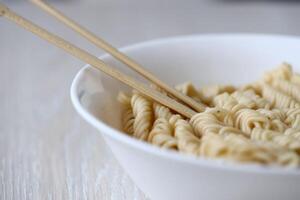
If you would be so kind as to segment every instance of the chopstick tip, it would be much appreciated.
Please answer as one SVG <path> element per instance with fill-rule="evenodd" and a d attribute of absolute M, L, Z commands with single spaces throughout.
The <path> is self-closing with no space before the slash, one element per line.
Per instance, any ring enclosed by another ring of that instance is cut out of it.
<path fill-rule="evenodd" d="M 6 15 L 4 14 L 9 10 L 8 7 L 7 7 L 3 4 L 0 3 L 0 16 Z"/>

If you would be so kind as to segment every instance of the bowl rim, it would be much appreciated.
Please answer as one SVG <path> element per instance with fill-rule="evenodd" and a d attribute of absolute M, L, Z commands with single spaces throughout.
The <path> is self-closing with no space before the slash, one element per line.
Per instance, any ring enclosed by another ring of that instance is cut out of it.
<path fill-rule="evenodd" d="M 77 94 L 77 90 L 82 78 L 87 70 L 93 68 L 87 63 L 76 75 L 71 84 L 70 94 L 72 103 L 76 110 L 82 118 L 92 125 L 103 134 L 120 142 L 147 153 L 167 159 L 170 159 L 174 161 L 186 163 L 199 166 L 212 168 L 220 170 L 224 170 L 237 172 L 267 174 L 300 176 L 300 170 L 298 169 L 285 168 L 278 166 L 266 166 L 254 164 L 242 164 L 220 160 L 210 159 L 201 157 L 197 157 L 183 154 L 170 150 L 163 149 L 129 136 L 98 119 L 88 112 L 80 103 L 80 94 Z M 159 38 L 133 44 L 118 48 L 121 51 L 126 53 L 153 46 L 166 44 L 172 42 L 209 38 L 212 39 L 220 38 L 225 39 L 235 39 L 239 38 L 244 39 L 266 39 L 297 40 L 300 44 L 300 37 L 290 35 L 254 33 L 214 33 L 212 34 L 207 34 L 187 35 L 171 37 Z M 113 57 L 106 53 L 98 58 L 105 59 L 111 58 Z"/>

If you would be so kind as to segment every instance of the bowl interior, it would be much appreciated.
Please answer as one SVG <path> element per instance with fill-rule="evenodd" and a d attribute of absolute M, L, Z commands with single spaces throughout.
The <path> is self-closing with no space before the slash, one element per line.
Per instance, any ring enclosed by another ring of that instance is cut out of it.
<path fill-rule="evenodd" d="M 300 52 L 300 39 L 291 37 L 259 35 L 204 35 L 202 36 L 196 36 L 157 40 L 139 44 L 127 48 L 121 49 L 128 55 L 140 63 L 150 71 L 169 84 L 174 85 L 187 81 L 191 81 L 198 87 L 208 84 L 242 84 L 257 80 L 261 77 L 264 71 L 275 67 L 284 61 L 288 62 L 293 65 L 295 71 L 300 71 L 300 57 L 297 52 Z M 103 129 L 108 125 L 114 129 L 121 130 L 120 115 L 120 106 L 116 99 L 117 95 L 119 91 L 130 91 L 130 88 L 95 69 L 86 65 L 77 75 L 72 85 L 71 94 L 72 100 L 78 112 L 89 122 L 100 130 L 104 134 L 121 140 L 130 142 L 138 148 L 146 148 L 145 144 L 127 137 L 123 134 Z M 144 82 L 143 78 L 127 68 L 117 61 L 106 55 L 102 57 L 105 61 L 114 67 Z"/>
<path fill-rule="evenodd" d="M 300 71 L 300 57 L 297 52 L 300 52 L 300 40 L 296 38 L 279 36 L 253 35 L 206 35 L 202 36 L 197 36 L 158 40 L 144 43 L 122 49 L 128 55 L 143 65 L 143 66 L 170 85 L 175 85 L 183 82 L 190 81 L 198 87 L 207 84 L 242 84 L 254 81 L 261 77 L 263 72 L 267 70 L 275 67 L 284 61 L 288 62 L 293 65 L 294 69 Z M 99 120 L 104 122 L 115 128 L 120 129 L 120 107 L 116 100 L 117 93 L 120 91 L 128 91 L 128 87 L 97 70 L 90 67 L 87 67 L 80 72 L 74 82 L 74 96 L 85 111 L 91 114 Z M 129 74 L 140 80 L 145 81 L 140 76 L 109 56 L 104 56 L 103 59 L 108 63 L 120 70 Z"/>

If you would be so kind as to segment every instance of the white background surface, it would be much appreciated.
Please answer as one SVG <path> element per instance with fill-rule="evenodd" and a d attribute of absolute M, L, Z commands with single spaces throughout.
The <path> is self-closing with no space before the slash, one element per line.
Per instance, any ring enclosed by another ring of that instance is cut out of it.
<path fill-rule="evenodd" d="M 69 94 L 69 90 L 71 82 L 76 73 L 84 64 L 9 22 L 1 18 L 0 23 L 0 135 L 0 199 L 69 199 L 140 200 L 146 199 L 141 191 L 137 189 L 115 160 L 108 147 L 104 144 L 100 135 L 77 115 L 71 105 Z M 293 2 L 231 1 L 206 1 L 155 0 L 151 1 L 141 0 L 126 0 L 78 1 L 66 0 L 62 2 L 55 1 L 57 7 L 118 47 L 146 40 L 162 37 L 191 34 L 218 32 L 252 32 L 300 35 L 300 3 Z M 75 43 L 97 55 L 103 54 L 102 52 L 68 29 L 27 2 L 20 2 L 4 1 L 14 10 Z"/>

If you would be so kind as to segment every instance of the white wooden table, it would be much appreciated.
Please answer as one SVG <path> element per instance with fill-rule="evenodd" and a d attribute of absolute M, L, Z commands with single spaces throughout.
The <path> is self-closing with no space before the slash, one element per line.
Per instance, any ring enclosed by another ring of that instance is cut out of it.
<path fill-rule="evenodd" d="M 4 20 L 0 20 L 0 121 L 0 199 L 8 200 L 13 199 L 67 199 L 142 200 L 146 198 L 120 167 L 98 133 L 78 116 L 72 107 L 69 96 L 69 90 L 71 82 L 76 73 L 84 64 L 61 51 L 10 23 Z M 55 4 L 73 18 L 81 17 L 78 21 L 117 46 L 121 46 L 155 38 L 179 35 L 215 32 L 259 32 L 300 35 L 300 4 L 294 3 L 243 3 L 208 1 L 155 0 L 151 1 L 135 0 L 108 0 L 95 3 L 74 1 L 70 0 Z M 97 55 L 104 53 L 91 45 L 50 17 L 44 14 L 27 2 L 15 3 L 7 1 L 10 7 L 38 23 L 54 31 L 85 48 Z"/>

